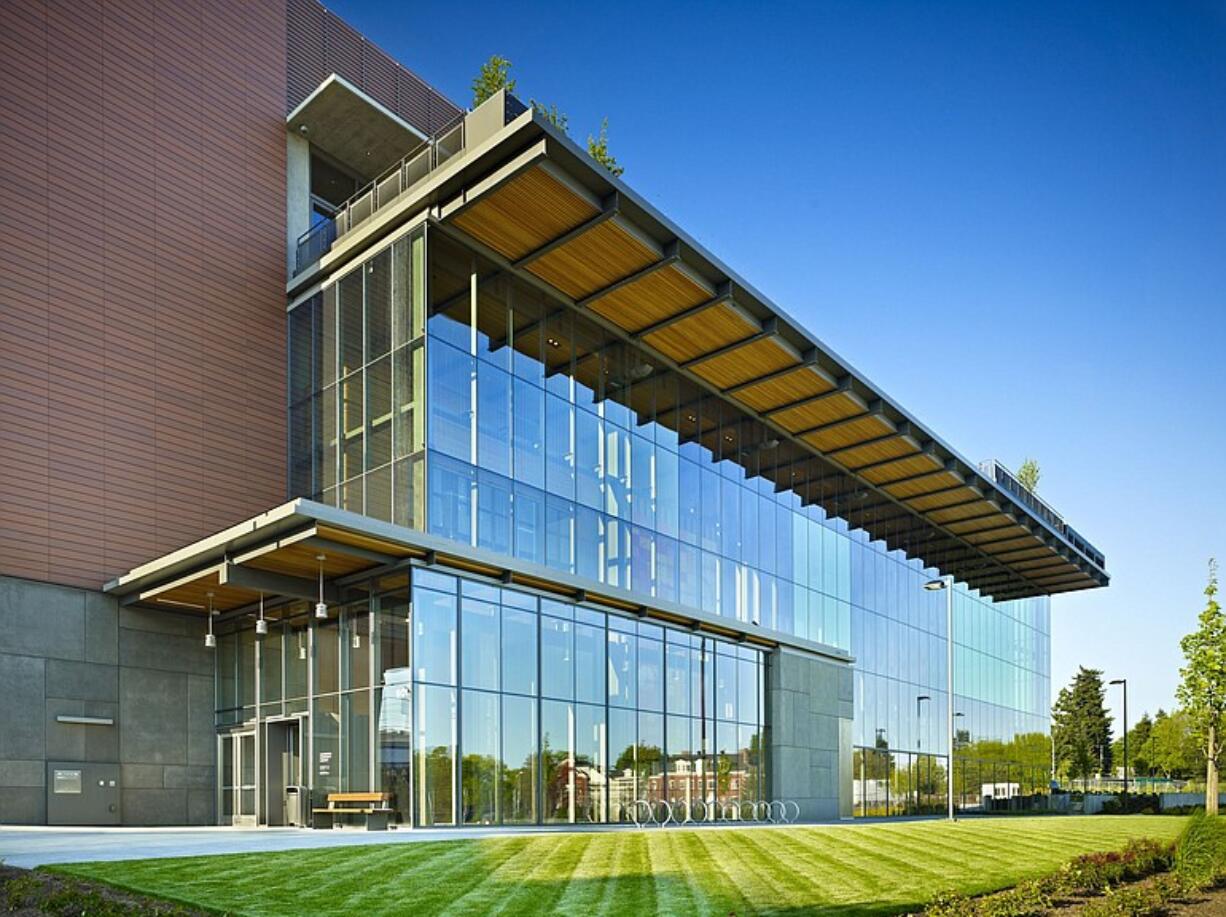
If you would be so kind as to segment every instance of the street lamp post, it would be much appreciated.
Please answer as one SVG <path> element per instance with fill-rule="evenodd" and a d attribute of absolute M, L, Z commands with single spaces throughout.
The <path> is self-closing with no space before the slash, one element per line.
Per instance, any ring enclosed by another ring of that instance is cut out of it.
<path fill-rule="evenodd" d="M 1121 685 L 1123 694 L 1123 742 L 1124 764 L 1124 796 L 1127 797 L 1129 789 L 1129 775 L 1128 768 L 1129 764 L 1128 749 L 1128 723 L 1127 690 L 1127 678 L 1123 678 L 1110 681 L 1110 685 Z"/>
<path fill-rule="evenodd" d="M 953 779 L 954 757 L 954 706 L 953 683 L 954 650 L 953 633 L 953 576 L 947 575 L 940 578 L 928 581 L 924 586 L 925 590 L 934 591 L 944 590 L 946 594 L 947 692 L 947 749 L 948 755 L 947 778 L 947 818 L 952 821 L 955 817 L 954 808 L 954 783 Z"/>

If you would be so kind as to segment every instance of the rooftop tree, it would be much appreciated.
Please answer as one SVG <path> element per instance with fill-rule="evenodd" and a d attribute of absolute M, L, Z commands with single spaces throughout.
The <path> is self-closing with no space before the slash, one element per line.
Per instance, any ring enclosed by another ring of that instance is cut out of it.
<path fill-rule="evenodd" d="M 1210 559 L 1208 581 L 1205 589 L 1206 605 L 1200 616 L 1197 630 L 1181 639 L 1181 647 L 1187 663 L 1181 670 L 1181 681 L 1176 694 L 1188 717 L 1192 735 L 1198 740 L 1206 768 L 1206 813 L 1216 815 L 1218 811 L 1218 765 L 1222 750 L 1222 737 L 1226 708 L 1226 619 L 1216 598 L 1218 585 L 1216 560 Z"/>
<path fill-rule="evenodd" d="M 1032 458 L 1026 458 L 1018 470 L 1017 479 L 1026 490 L 1031 493 L 1035 493 L 1041 476 L 1041 471 L 1038 461 Z"/>
<path fill-rule="evenodd" d="M 589 135 L 587 143 L 588 155 L 607 170 L 615 177 L 620 177 L 625 169 L 619 165 L 617 161 L 609 152 L 607 134 L 608 121 L 607 117 L 602 120 L 599 136 L 595 138 Z"/>
<path fill-rule="evenodd" d="M 477 77 L 473 81 L 472 85 L 474 109 L 501 90 L 505 90 L 509 93 L 513 93 L 517 82 L 510 77 L 511 61 L 498 55 L 492 55 L 481 67 Z"/>

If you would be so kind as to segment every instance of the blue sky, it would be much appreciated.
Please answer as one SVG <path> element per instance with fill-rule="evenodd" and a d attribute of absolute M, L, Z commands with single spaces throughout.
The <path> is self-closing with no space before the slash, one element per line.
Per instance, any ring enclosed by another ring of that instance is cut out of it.
<path fill-rule="evenodd" d="M 468 2 L 462 6 L 335 0 L 330 7 L 461 104 L 480 63 L 495 52 L 512 60 L 520 96 L 558 104 L 580 142 L 608 116 L 611 150 L 626 168 L 624 179 L 974 462 L 994 456 L 1014 468 L 1032 454 L 1044 468 L 1039 492 L 1107 554 L 1111 588 L 1054 600 L 1053 681 L 1060 686 L 1081 662 L 1129 679 L 1131 716 L 1172 703 L 1180 659 L 1178 637 L 1195 625 L 1209 555 L 1226 556 L 1226 14 L 1224 3 L 719 3 L 519 4 Z"/>

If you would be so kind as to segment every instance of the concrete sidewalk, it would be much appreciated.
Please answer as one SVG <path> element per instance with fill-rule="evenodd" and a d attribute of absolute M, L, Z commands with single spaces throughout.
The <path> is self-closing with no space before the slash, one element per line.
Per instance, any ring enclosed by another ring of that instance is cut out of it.
<path fill-rule="evenodd" d="M 534 833 L 552 833 L 551 829 L 511 831 L 499 828 L 389 830 L 385 832 L 370 832 L 359 829 L 316 830 L 293 828 L 245 828 L 223 827 L 169 828 L 63 828 L 0 826 L 0 860 L 9 865 L 26 868 L 55 863 L 198 856 L 279 851 L 353 845 L 434 841 Z"/>
<path fill-rule="evenodd" d="M 0 826 L 0 860 L 9 865 L 26 868 L 55 863 L 178 857 L 267 852 L 369 844 L 405 843 L 548 834 L 637 830 L 625 825 L 555 826 L 551 827 L 474 827 L 425 829 L 421 828 L 370 832 L 355 828 L 330 829 L 205 827 L 183 828 L 113 828 L 14 826 Z M 791 826 L 731 822 L 688 826 L 692 830 L 761 830 L 784 829 Z M 654 827 L 639 829 L 648 831 L 685 829 L 672 825 L 664 829 Z"/>

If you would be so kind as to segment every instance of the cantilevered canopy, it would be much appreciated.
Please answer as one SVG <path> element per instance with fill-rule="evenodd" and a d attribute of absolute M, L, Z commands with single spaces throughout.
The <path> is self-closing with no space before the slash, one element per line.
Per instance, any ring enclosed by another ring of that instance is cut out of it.
<path fill-rule="evenodd" d="M 300 134 L 325 153 L 355 174 L 371 180 L 399 161 L 407 151 L 421 144 L 426 137 L 406 122 L 338 75 L 332 74 L 287 116 L 287 127 L 293 134 Z"/>
<path fill-rule="evenodd" d="M 479 249 L 501 267 L 541 286 L 662 362 L 760 421 L 779 437 L 813 455 L 822 487 L 807 487 L 804 497 L 876 537 L 998 600 L 1092 588 L 1109 582 L 1101 555 L 1024 492 L 1004 486 L 980 472 L 769 301 L 530 111 L 512 122 L 477 151 L 468 151 L 429 191 L 437 226 Z M 775 479 L 778 487 L 796 486 L 796 480 Z"/>
<path fill-rule="evenodd" d="M 368 594 L 404 589 L 411 565 L 436 565 L 620 611 L 683 624 L 691 628 L 766 646 L 792 645 L 842 661 L 852 659 L 846 651 L 781 632 L 661 601 L 648 607 L 615 586 L 605 587 L 564 573 L 312 501 L 297 499 L 145 564 L 104 585 L 104 590 L 122 603 L 204 615 L 210 608 L 221 617 L 254 616 L 263 597 L 270 619 L 305 612 L 319 597 L 322 582 L 324 602 L 330 606 L 357 600 Z"/>

